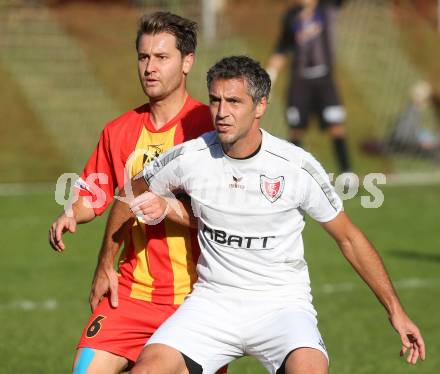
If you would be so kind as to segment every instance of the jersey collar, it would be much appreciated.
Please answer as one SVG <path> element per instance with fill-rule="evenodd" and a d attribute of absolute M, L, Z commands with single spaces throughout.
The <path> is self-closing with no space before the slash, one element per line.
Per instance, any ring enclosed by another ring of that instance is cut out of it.
<path fill-rule="evenodd" d="M 193 103 L 192 96 L 188 95 L 183 106 L 179 112 L 175 116 L 159 129 L 156 128 L 152 122 L 150 117 L 151 115 L 150 105 L 147 103 L 147 109 L 144 115 L 143 124 L 147 130 L 154 133 L 158 133 L 165 132 L 169 130 L 173 127 L 187 114 L 188 110 L 187 110 Z"/>

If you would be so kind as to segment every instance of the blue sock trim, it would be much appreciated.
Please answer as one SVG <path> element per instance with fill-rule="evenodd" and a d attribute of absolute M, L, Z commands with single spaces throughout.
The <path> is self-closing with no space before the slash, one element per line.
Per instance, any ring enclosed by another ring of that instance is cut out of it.
<path fill-rule="evenodd" d="M 82 348 L 82 350 L 77 362 L 73 370 L 73 374 L 86 374 L 87 370 L 95 355 L 95 352 L 90 348 Z"/>

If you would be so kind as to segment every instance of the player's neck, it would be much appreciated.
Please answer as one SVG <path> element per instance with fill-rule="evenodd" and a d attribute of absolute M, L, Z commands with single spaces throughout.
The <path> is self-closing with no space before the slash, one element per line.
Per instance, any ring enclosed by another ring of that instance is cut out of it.
<path fill-rule="evenodd" d="M 169 95 L 165 98 L 158 100 L 150 100 L 150 120 L 156 129 L 158 130 L 168 123 L 171 120 L 181 111 L 185 104 L 188 94 L 185 88 L 174 91 L 174 92 Z"/>
<path fill-rule="evenodd" d="M 237 140 L 236 142 L 227 144 L 222 143 L 222 147 L 225 154 L 229 157 L 237 159 L 245 159 L 251 157 L 257 153 L 261 146 L 262 142 L 262 133 L 258 125 L 254 128 L 252 128 L 247 136 Z"/>

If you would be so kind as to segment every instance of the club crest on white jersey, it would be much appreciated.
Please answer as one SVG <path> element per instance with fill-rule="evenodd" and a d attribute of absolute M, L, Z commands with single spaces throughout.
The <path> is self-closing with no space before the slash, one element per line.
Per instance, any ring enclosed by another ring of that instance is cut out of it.
<path fill-rule="evenodd" d="M 260 175 L 260 186 L 262 194 L 273 204 L 282 194 L 284 189 L 285 180 L 284 182 L 284 176 L 280 176 L 275 178 L 270 178 L 264 175 Z"/>

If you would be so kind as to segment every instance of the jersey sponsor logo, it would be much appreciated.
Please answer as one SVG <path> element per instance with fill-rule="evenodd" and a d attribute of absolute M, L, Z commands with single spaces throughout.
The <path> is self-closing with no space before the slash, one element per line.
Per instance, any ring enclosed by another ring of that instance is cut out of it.
<path fill-rule="evenodd" d="M 229 188 L 238 189 L 245 189 L 245 187 L 244 185 L 240 183 L 243 179 L 243 177 L 238 177 L 232 176 L 233 182 L 229 184 Z"/>
<path fill-rule="evenodd" d="M 264 175 L 260 175 L 260 188 L 263 195 L 273 204 L 282 194 L 284 187 L 285 182 L 284 180 L 284 176 L 280 176 L 275 178 L 270 178 Z"/>
<path fill-rule="evenodd" d="M 261 250 L 272 249 L 268 246 L 269 240 L 275 238 L 275 236 L 265 236 L 261 237 L 245 236 L 230 234 L 222 230 L 213 229 L 203 224 L 203 236 L 209 241 L 213 241 L 220 245 L 227 246 L 233 248 L 240 249 L 244 249 Z"/>

